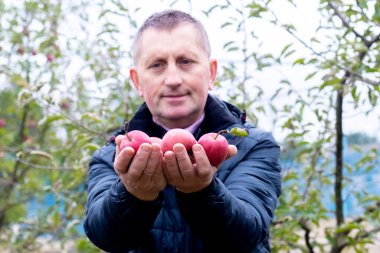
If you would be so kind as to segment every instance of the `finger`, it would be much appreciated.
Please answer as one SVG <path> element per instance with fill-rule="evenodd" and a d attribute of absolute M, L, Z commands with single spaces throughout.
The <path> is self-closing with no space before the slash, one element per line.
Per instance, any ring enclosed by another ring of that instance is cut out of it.
<path fill-rule="evenodd" d="M 118 155 L 120 151 L 120 146 L 121 142 L 125 136 L 123 135 L 119 135 L 115 138 L 116 150 L 116 155 Z"/>
<path fill-rule="evenodd" d="M 144 175 L 151 177 L 156 171 L 157 166 L 162 162 L 162 152 L 159 144 L 155 143 L 151 145 L 151 150 L 149 158 L 147 162 L 146 167 L 144 171 Z"/>
<path fill-rule="evenodd" d="M 177 162 L 176 157 L 173 151 L 167 151 L 164 156 L 164 164 L 163 162 L 164 168 L 164 172 L 166 179 L 170 184 L 174 184 L 175 180 L 182 180 L 182 177 L 179 171 L 178 165 Z"/>
<path fill-rule="evenodd" d="M 121 174 L 126 173 L 131 162 L 133 160 L 134 152 L 133 148 L 128 147 L 124 149 L 117 155 L 116 155 L 114 163 L 114 168 L 117 174 Z"/>
<path fill-rule="evenodd" d="M 151 149 L 151 145 L 147 143 L 142 143 L 144 144 L 141 144 L 138 150 L 135 155 L 135 157 L 132 162 L 129 171 L 131 177 L 136 178 L 140 178 L 145 168 L 150 155 Z"/>
<path fill-rule="evenodd" d="M 183 144 L 175 144 L 173 148 L 173 150 L 175 154 L 179 170 L 182 177 L 184 179 L 194 176 L 194 172 L 193 165 L 185 147 Z"/>
<path fill-rule="evenodd" d="M 195 144 L 192 149 L 193 150 L 193 154 L 196 162 L 196 171 L 199 177 L 204 177 L 209 175 L 211 166 L 203 147 L 199 144 Z"/>
<path fill-rule="evenodd" d="M 228 145 L 228 154 L 225 160 L 226 160 L 236 155 L 238 151 L 237 152 L 237 147 L 234 145 Z"/>

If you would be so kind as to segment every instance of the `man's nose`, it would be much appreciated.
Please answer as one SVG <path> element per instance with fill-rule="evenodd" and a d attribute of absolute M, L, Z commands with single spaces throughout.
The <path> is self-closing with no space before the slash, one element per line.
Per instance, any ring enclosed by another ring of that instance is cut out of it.
<path fill-rule="evenodd" d="M 175 86 L 179 85 L 182 83 L 182 79 L 180 73 L 180 72 L 177 68 L 177 66 L 169 66 L 167 70 L 167 74 L 165 78 L 165 83 L 166 85 Z"/>

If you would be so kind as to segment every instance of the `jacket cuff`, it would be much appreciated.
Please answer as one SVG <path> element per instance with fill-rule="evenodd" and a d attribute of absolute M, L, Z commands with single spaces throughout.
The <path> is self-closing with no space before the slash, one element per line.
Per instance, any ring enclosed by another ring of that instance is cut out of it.
<path fill-rule="evenodd" d="M 122 202 L 120 203 L 126 202 L 138 204 L 147 204 L 147 205 L 151 204 L 156 205 L 154 204 L 159 204 L 162 202 L 163 198 L 163 194 L 161 191 L 158 196 L 155 200 L 149 201 L 144 201 L 137 198 L 130 193 L 129 193 L 119 178 L 111 188 L 111 197 L 117 202 Z"/>

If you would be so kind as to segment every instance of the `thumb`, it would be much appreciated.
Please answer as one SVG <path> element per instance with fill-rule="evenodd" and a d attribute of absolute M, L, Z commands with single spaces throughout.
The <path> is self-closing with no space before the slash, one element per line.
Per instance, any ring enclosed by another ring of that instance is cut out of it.
<path fill-rule="evenodd" d="M 227 154 L 226 160 L 236 155 L 238 151 L 237 150 L 236 146 L 234 145 L 228 145 L 228 156 Z"/>
<path fill-rule="evenodd" d="M 120 152 L 120 146 L 122 139 L 123 141 L 124 135 L 119 135 L 115 138 L 116 150 L 116 157 Z"/>

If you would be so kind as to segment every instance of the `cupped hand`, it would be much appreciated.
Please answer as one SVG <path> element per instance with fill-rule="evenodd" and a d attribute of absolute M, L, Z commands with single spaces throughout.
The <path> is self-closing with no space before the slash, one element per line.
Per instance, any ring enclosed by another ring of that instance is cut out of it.
<path fill-rule="evenodd" d="M 192 162 L 184 146 L 184 145 L 178 143 L 174 146 L 173 151 L 169 151 L 164 154 L 164 172 L 167 183 L 174 186 L 179 191 L 186 193 L 190 193 L 199 191 L 207 187 L 211 182 L 218 168 L 211 165 L 203 148 L 200 144 L 193 145 L 192 150 L 195 163 Z M 237 148 L 233 145 L 229 145 L 229 153 L 226 159 L 228 159 L 237 154 Z"/>
<path fill-rule="evenodd" d="M 121 141 L 124 136 L 120 135 L 116 137 L 116 154 L 114 164 L 114 169 L 129 193 L 130 193 L 140 200 L 149 201 L 156 199 L 160 191 L 161 191 L 165 188 L 166 184 L 162 163 L 163 157 L 160 145 L 156 143 L 151 144 L 143 143 L 140 147 L 136 154 L 131 147 L 124 148 L 121 152 L 119 146 Z"/>

